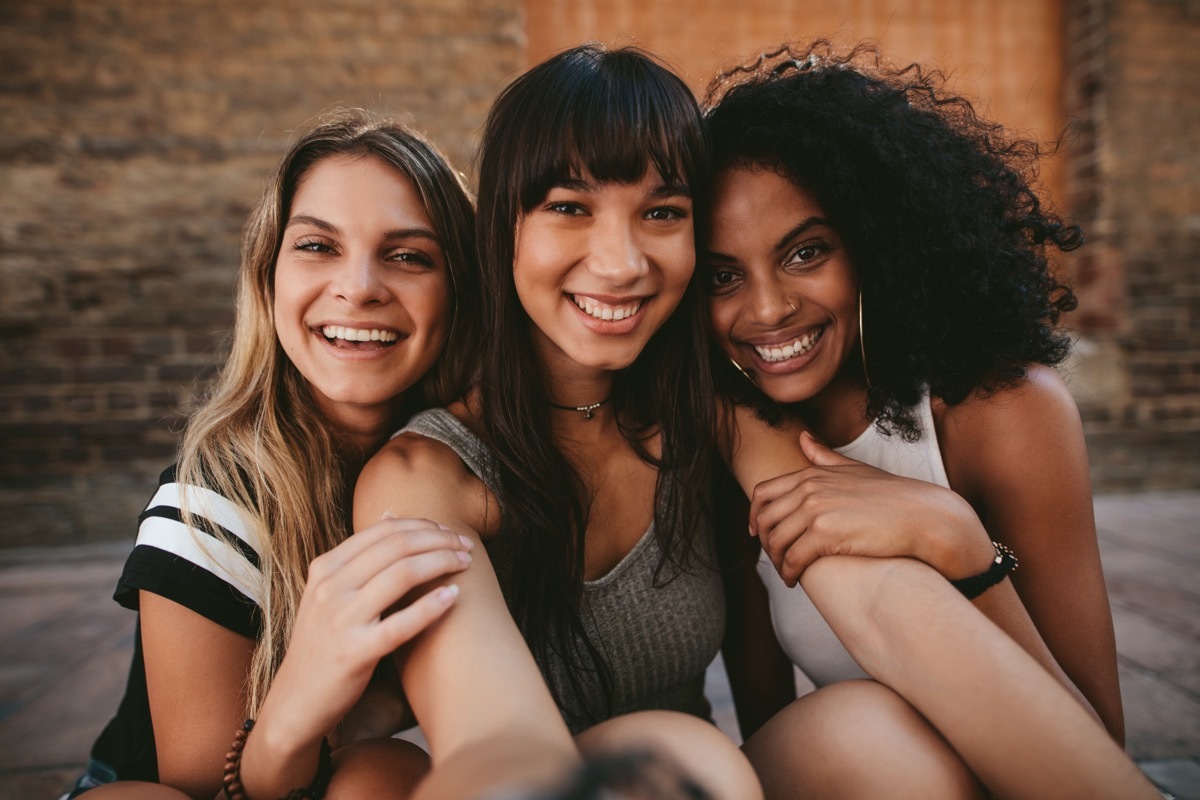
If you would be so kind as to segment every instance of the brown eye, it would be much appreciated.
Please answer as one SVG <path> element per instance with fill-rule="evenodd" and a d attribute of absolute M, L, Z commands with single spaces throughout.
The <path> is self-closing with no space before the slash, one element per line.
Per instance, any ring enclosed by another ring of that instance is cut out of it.
<path fill-rule="evenodd" d="M 830 253 L 831 249 L 826 243 L 818 241 L 816 242 L 807 242 L 795 248 L 785 263 L 785 266 L 802 267 L 813 265 L 822 261 Z"/>
<path fill-rule="evenodd" d="M 727 269 L 713 269 L 710 274 L 709 288 L 712 293 L 718 294 L 729 289 L 735 285 L 739 278 L 739 276 L 735 271 Z"/>

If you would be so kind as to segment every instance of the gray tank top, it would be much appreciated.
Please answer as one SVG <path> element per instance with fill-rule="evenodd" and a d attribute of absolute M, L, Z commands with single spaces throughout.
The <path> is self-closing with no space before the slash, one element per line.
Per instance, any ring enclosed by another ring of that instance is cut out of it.
<path fill-rule="evenodd" d="M 565 662 L 553 651 L 542 666 L 543 675 L 559 700 L 567 724 L 575 734 L 609 717 L 640 710 L 673 710 L 711 719 L 711 708 L 703 692 L 706 668 L 717 654 L 724 633 L 725 611 L 722 583 L 716 570 L 699 564 L 664 585 L 654 586 L 654 574 L 662 553 L 652 524 L 631 551 L 604 576 L 584 583 L 581 613 L 590 638 L 606 657 L 613 673 L 613 698 L 611 713 L 585 711 L 604 708 L 598 689 L 584 702 L 572 691 Z M 399 433 L 415 433 L 440 442 L 451 448 L 499 500 L 502 515 L 505 510 L 493 455 L 479 438 L 449 411 L 435 408 L 415 415 Z M 513 565 L 510 542 L 498 534 L 484 543 L 496 570 L 502 590 L 508 596 Z M 696 550 L 705 554 L 706 562 L 714 565 L 712 531 L 706 527 L 698 535 Z M 521 568 L 539 568 L 534 563 Z"/>

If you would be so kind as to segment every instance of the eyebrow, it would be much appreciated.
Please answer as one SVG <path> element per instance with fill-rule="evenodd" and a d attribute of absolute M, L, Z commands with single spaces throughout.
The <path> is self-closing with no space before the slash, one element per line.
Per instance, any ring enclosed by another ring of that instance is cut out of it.
<path fill-rule="evenodd" d="M 387 240 L 415 238 L 421 238 L 428 239 L 435 243 L 440 245 L 440 237 L 432 230 L 422 227 L 396 229 L 388 232 L 383 236 Z M 288 220 L 284 230 L 298 224 L 310 225 L 333 234 L 340 233 L 339 229 L 335 225 L 317 217 L 301 214 L 293 217 Z"/>
<path fill-rule="evenodd" d="M 789 230 L 773 247 L 773 252 L 778 252 L 783 250 L 796 238 L 811 229 L 818 226 L 832 227 L 826 218 L 813 216 L 805 219 Z M 716 260 L 730 262 L 737 262 L 736 258 L 726 254 L 714 251 L 707 251 L 706 255 L 709 260 Z"/>
<path fill-rule="evenodd" d="M 813 227 L 824 226 L 829 227 L 829 222 L 825 218 L 814 216 L 804 220 L 790 230 L 775 244 L 774 249 L 777 252 L 786 248 L 793 240 Z"/>

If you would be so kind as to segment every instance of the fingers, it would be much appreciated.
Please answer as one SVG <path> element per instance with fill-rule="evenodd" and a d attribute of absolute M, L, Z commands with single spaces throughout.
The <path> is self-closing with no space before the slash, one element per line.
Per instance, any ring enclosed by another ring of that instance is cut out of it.
<path fill-rule="evenodd" d="M 802 431 L 799 440 L 802 452 L 814 466 L 834 466 L 851 465 L 859 463 L 852 459 L 839 453 L 820 442 L 807 431 Z"/>
<path fill-rule="evenodd" d="M 755 486 L 750 501 L 749 523 L 751 535 L 761 536 L 763 531 L 760 525 L 760 518 L 764 510 L 780 498 L 788 496 L 799 491 L 806 481 L 813 473 L 807 469 L 763 481 Z"/>
<path fill-rule="evenodd" d="M 386 511 L 380 521 L 352 535 L 332 549 L 314 559 L 309 570 L 310 580 L 315 571 L 318 575 L 325 571 L 334 571 L 376 543 L 400 532 L 418 530 L 432 529 L 448 530 L 445 526 L 427 519 L 413 518 L 398 518 Z"/>
<path fill-rule="evenodd" d="M 392 531 L 379 539 L 342 565 L 336 579 L 352 589 L 362 587 L 392 565 L 413 556 L 437 550 L 453 551 L 465 554 L 474 546 L 472 540 L 441 526 L 433 527 L 434 523 L 427 523 L 423 526 L 409 526 Z"/>
<path fill-rule="evenodd" d="M 813 535 L 797 537 L 782 555 L 781 559 L 775 563 L 778 571 L 786 586 L 794 587 L 805 570 L 818 558 L 824 554 L 820 537 Z"/>
<path fill-rule="evenodd" d="M 353 603 L 356 607 L 356 613 L 366 618 L 386 616 L 389 610 L 415 589 L 430 582 L 465 570 L 470 562 L 470 556 L 464 551 L 456 551 L 441 549 L 410 556 L 392 563 L 376 575 L 354 595 Z"/>
<path fill-rule="evenodd" d="M 459 590 L 457 585 L 451 584 L 433 589 L 420 597 L 404 608 L 381 620 L 376 627 L 376 651 L 384 654 L 392 652 L 409 641 L 434 622 L 442 617 L 454 603 L 458 596 Z"/>

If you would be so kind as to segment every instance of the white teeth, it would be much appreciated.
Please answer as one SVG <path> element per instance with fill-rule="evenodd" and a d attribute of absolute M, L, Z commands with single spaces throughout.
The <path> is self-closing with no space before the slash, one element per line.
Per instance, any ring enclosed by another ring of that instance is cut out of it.
<path fill-rule="evenodd" d="M 754 349 L 763 360 L 769 362 L 780 362 L 801 355 L 811 350 L 824 333 L 824 326 L 783 346 L 771 346 L 767 347 L 754 345 Z"/>
<path fill-rule="evenodd" d="M 361 342 L 371 341 L 392 342 L 397 340 L 398 334 L 394 331 L 375 329 L 361 329 L 332 325 L 322 326 L 322 334 L 329 339 L 338 339 Z"/>
<path fill-rule="evenodd" d="M 577 295 L 570 295 L 574 303 L 583 311 L 594 318 L 606 321 L 619 321 L 634 315 L 640 308 L 642 300 L 623 305 L 615 306 L 603 304 L 589 297 Z"/>

